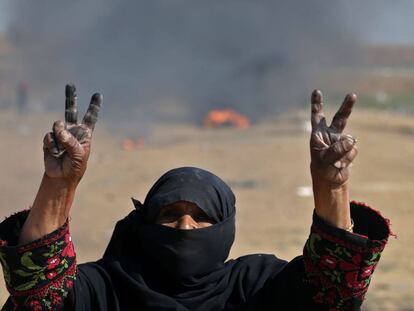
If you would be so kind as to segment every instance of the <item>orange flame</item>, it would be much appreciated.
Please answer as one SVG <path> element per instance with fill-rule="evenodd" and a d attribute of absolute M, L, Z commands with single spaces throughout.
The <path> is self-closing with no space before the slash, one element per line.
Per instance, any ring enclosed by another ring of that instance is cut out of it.
<path fill-rule="evenodd" d="M 215 128 L 226 125 L 230 125 L 238 129 L 246 129 L 250 127 L 250 120 L 245 116 L 237 112 L 232 109 L 217 109 L 209 112 L 204 120 L 204 126 L 208 128 Z"/>
<path fill-rule="evenodd" d="M 130 138 L 127 138 L 123 140 L 122 145 L 123 150 L 128 151 L 138 150 L 142 150 L 145 146 L 145 142 L 143 138 L 139 138 L 135 140 Z"/>

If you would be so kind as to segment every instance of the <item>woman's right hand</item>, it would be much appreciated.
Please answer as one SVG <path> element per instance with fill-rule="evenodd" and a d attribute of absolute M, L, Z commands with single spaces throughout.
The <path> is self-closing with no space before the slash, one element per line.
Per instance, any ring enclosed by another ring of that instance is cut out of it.
<path fill-rule="evenodd" d="M 90 152 L 91 141 L 94 128 L 103 99 L 102 95 L 97 93 L 92 96 L 89 107 L 83 119 L 82 123 L 78 124 L 77 119 L 77 100 L 76 89 L 74 85 L 66 85 L 65 94 L 66 94 L 65 109 L 65 122 L 61 121 L 54 122 L 53 127 L 53 131 L 45 135 L 43 148 L 44 152 L 45 175 L 53 179 L 57 179 L 67 184 L 67 185 L 76 187 L 85 172 Z"/>
<path fill-rule="evenodd" d="M 71 85 L 66 85 L 66 99 L 65 122 L 61 121 L 56 121 L 53 126 L 53 131 L 47 134 L 44 139 L 44 151 L 45 173 L 42 180 L 34 202 L 27 219 L 24 224 L 19 239 L 19 244 L 22 245 L 38 239 L 52 232 L 60 227 L 67 221 L 74 197 L 76 188 L 86 169 L 90 150 L 92 134 L 103 99 L 101 94 L 96 93 L 92 97 L 89 107 L 81 124 L 77 124 L 77 99 L 75 86 Z"/>

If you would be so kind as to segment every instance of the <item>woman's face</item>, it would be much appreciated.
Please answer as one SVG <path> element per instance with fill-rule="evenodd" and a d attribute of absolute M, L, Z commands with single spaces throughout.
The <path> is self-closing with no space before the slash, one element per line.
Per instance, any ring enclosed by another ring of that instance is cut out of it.
<path fill-rule="evenodd" d="M 166 206 L 161 209 L 155 221 L 156 224 L 159 224 L 173 228 L 186 230 L 203 228 L 211 226 L 214 222 L 207 216 L 203 210 L 199 208 L 196 204 L 190 202 L 184 201 L 179 201 L 172 204 Z"/>

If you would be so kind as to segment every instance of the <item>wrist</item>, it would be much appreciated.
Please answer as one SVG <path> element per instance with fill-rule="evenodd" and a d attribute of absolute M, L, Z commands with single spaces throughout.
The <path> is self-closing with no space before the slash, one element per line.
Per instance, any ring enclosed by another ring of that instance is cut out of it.
<path fill-rule="evenodd" d="M 65 196 L 67 194 L 73 192 L 75 192 L 78 184 L 78 182 L 60 177 L 51 177 L 49 176 L 45 173 L 43 176 L 41 184 L 42 185 L 44 184 L 46 188 L 56 191 L 56 194 Z"/>
<path fill-rule="evenodd" d="M 38 239 L 62 226 L 67 220 L 74 197 L 76 188 L 76 184 L 72 183 L 60 178 L 52 178 L 44 173 L 39 189 L 28 217 L 22 229 L 19 239 L 19 244 L 24 244 L 34 240 Z"/>
<path fill-rule="evenodd" d="M 349 186 L 347 182 L 339 185 L 324 181 L 318 180 L 317 181 L 313 180 L 313 188 L 315 207 L 315 211 L 317 215 L 330 224 L 339 228 L 344 229 L 350 228 L 351 224 L 349 201 Z"/>
<path fill-rule="evenodd" d="M 65 222 L 67 218 L 75 195 L 77 184 L 62 178 L 55 178 L 44 174 L 39 189 L 32 207 L 32 210 L 41 210 L 40 215 L 52 217 L 61 224 Z"/>

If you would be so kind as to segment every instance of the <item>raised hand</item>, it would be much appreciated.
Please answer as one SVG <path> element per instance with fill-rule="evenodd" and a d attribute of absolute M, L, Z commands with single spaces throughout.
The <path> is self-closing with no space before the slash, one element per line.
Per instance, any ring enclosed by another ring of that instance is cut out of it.
<path fill-rule="evenodd" d="M 76 189 L 79 182 L 85 172 L 90 151 L 92 135 L 94 128 L 103 99 L 101 94 L 93 94 L 88 110 L 81 124 L 77 124 L 77 99 L 75 85 L 66 85 L 65 122 L 61 121 L 56 121 L 53 125 L 53 131 L 45 135 L 43 145 L 44 155 L 45 171 L 38 191 L 32 207 L 21 231 L 18 243 L 22 245 L 38 239 L 50 233 L 59 228 L 67 221 L 75 195 Z"/>
<path fill-rule="evenodd" d="M 356 146 L 356 141 L 352 136 L 343 134 L 348 118 L 356 101 L 356 94 L 348 94 L 345 98 L 341 106 L 335 115 L 330 126 L 327 126 L 325 117 L 323 111 L 323 98 L 322 94 L 318 89 L 312 92 L 311 101 L 311 115 L 312 131 L 310 139 L 311 165 L 311 171 L 314 184 L 320 182 L 331 184 L 333 186 L 340 186 L 348 181 L 350 174 L 350 170 L 352 163 L 358 152 Z"/>
<path fill-rule="evenodd" d="M 65 106 L 65 122 L 59 121 L 54 122 L 53 127 L 53 131 L 45 135 L 43 148 L 44 152 L 45 173 L 48 177 L 55 178 L 60 178 L 71 184 L 77 185 L 85 172 L 90 151 L 92 135 L 98 115 L 103 99 L 102 95 L 97 93 L 92 96 L 89 107 L 83 119 L 82 123 L 77 124 L 77 100 L 76 89 L 74 85 L 66 85 L 65 93 L 66 97 Z"/>

